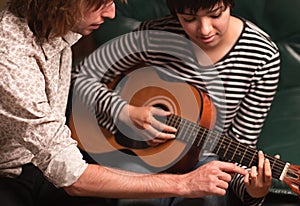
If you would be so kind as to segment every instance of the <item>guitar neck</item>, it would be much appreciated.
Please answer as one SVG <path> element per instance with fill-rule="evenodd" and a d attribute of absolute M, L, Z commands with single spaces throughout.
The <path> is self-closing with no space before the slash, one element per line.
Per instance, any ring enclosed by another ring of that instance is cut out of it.
<path fill-rule="evenodd" d="M 258 150 L 257 150 L 239 142 L 225 136 L 221 136 L 218 141 L 217 144 L 213 150 L 214 153 L 218 154 L 220 158 L 230 162 L 234 162 L 239 163 L 242 165 L 249 167 L 258 165 Z M 265 158 L 268 158 L 270 162 L 272 173 L 273 178 L 280 179 L 281 175 L 283 172 L 287 163 L 280 160 L 272 156 L 265 154 Z"/>
<path fill-rule="evenodd" d="M 258 150 L 254 149 L 233 139 L 227 137 L 216 132 L 200 126 L 192 122 L 182 118 L 176 115 L 172 114 L 167 118 L 167 124 L 174 127 L 178 129 L 176 136 L 176 138 L 182 141 L 188 142 L 192 142 L 192 145 L 208 151 L 212 152 L 216 154 L 223 160 L 230 162 L 238 163 L 244 166 L 250 167 L 258 165 Z M 272 156 L 266 154 L 265 157 L 269 159 L 272 171 L 273 178 L 277 179 L 281 179 L 281 175 L 282 175 L 287 163 L 276 158 Z"/>

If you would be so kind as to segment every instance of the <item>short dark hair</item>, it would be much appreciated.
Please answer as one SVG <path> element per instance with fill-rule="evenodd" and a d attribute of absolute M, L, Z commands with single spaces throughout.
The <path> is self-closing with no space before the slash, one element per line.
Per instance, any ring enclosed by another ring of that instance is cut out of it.
<path fill-rule="evenodd" d="M 226 9 L 229 5 L 232 9 L 234 7 L 235 1 L 236 0 L 166 0 L 167 5 L 172 15 L 176 16 L 176 13 L 183 13 L 185 9 L 189 9 L 192 14 L 194 14 L 200 9 L 211 9 L 216 5 L 221 3 L 225 4 L 224 5 Z"/>

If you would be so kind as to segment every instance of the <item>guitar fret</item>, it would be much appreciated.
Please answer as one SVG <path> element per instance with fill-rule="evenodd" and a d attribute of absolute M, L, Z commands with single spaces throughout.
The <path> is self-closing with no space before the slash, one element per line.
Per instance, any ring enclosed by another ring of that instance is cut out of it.
<path fill-rule="evenodd" d="M 177 126 L 174 122 L 175 116 L 173 115 L 171 115 L 167 117 L 167 121 L 166 124 L 177 128 Z"/>
<path fill-rule="evenodd" d="M 179 117 L 176 117 L 176 119 L 174 115 L 176 125 L 176 128 L 179 128 L 181 120 Z"/>
<path fill-rule="evenodd" d="M 220 152 L 220 150 L 224 139 L 223 137 L 219 145 L 217 150 L 214 152 L 217 154 L 221 153 Z"/>
<path fill-rule="evenodd" d="M 244 160 L 244 156 L 245 158 L 246 151 L 248 151 L 247 146 L 244 150 L 244 152 L 241 158 L 241 162 L 245 161 Z"/>
<path fill-rule="evenodd" d="M 253 154 L 251 159 L 248 165 L 248 167 L 252 166 L 253 164 L 254 157 L 257 156 Z"/>
<path fill-rule="evenodd" d="M 226 155 L 230 146 L 232 142 L 232 139 L 230 139 L 230 143 L 228 144 L 225 152 L 223 156 L 223 158 L 226 158 Z"/>
<path fill-rule="evenodd" d="M 284 168 L 286 164 L 287 163 L 285 163 L 278 159 L 274 157 L 266 155 L 268 156 L 265 158 L 268 158 L 270 162 L 272 170 L 272 176 L 275 178 L 279 179 Z"/>
<path fill-rule="evenodd" d="M 219 144 L 218 151 L 214 152 L 217 154 L 222 158 L 226 157 L 225 156 L 225 153 L 227 146 L 224 141 L 225 140 L 227 139 L 223 136 L 222 135 L 221 140 L 218 144 Z"/>
<path fill-rule="evenodd" d="M 191 130 L 190 134 L 191 132 L 190 138 L 192 138 L 192 141 L 191 141 L 193 145 L 194 140 L 195 142 L 195 138 L 197 135 L 197 133 L 195 133 L 195 128 L 197 131 L 197 127 L 194 125 L 190 124 L 191 129 L 189 130 Z"/>
<path fill-rule="evenodd" d="M 202 131 L 202 134 L 198 142 L 197 147 L 199 147 L 202 141 L 206 131 L 206 130 L 205 128 L 203 133 Z"/>
<path fill-rule="evenodd" d="M 210 149 L 209 150 L 209 151 L 213 151 L 214 146 L 215 148 L 215 143 L 217 140 L 216 136 L 218 135 L 214 136 L 215 137 L 210 139 L 211 145 Z M 214 133 L 210 132 L 211 135 L 210 136 L 214 135 L 212 134 Z"/>
<path fill-rule="evenodd" d="M 192 131 L 194 127 L 194 126 L 187 121 L 188 125 L 188 130 L 186 131 L 189 131 L 191 133 L 190 131 Z M 194 139 L 194 136 L 190 135 L 186 135 L 188 136 L 187 141 L 188 142 L 192 142 L 191 139 L 191 138 Z"/>
<path fill-rule="evenodd" d="M 180 129 L 181 127 L 180 131 L 181 131 L 180 139 L 184 141 L 186 139 L 184 138 L 188 136 L 186 135 L 185 135 L 187 131 L 188 130 L 184 128 L 186 128 L 186 121 L 185 120 L 181 120 L 181 124 Z M 188 142 L 187 139 L 186 142 Z"/>
<path fill-rule="evenodd" d="M 193 128 L 192 132 L 191 132 L 193 137 L 197 137 L 198 131 L 199 133 L 199 128 L 195 126 L 191 127 Z M 193 142 L 192 140 L 192 145 L 193 145 L 197 138 L 194 138 Z"/>
<path fill-rule="evenodd" d="M 205 141 L 206 139 L 204 146 L 203 144 L 202 149 L 210 151 L 210 150 L 206 148 L 208 144 L 211 140 L 210 136 L 211 136 L 212 133 L 208 131 L 210 130 L 206 130 L 206 134 Z"/>
<path fill-rule="evenodd" d="M 273 168 L 277 160 L 276 157 L 271 166 L 271 168 Z"/>
<path fill-rule="evenodd" d="M 193 136 L 196 137 L 199 132 L 199 128 L 195 127 L 193 128 L 196 129 L 193 133 Z M 195 137 L 195 139 L 194 142 L 196 139 Z"/>
<path fill-rule="evenodd" d="M 231 160 L 235 159 L 238 163 L 240 161 L 237 161 L 237 151 L 240 145 L 239 141 L 232 156 Z"/>

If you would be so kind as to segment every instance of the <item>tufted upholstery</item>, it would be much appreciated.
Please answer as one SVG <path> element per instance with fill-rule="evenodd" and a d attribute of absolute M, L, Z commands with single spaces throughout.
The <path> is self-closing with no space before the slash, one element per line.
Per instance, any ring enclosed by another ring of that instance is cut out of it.
<path fill-rule="evenodd" d="M 296 165 L 300 165 L 300 125 L 300 87 L 300 24 L 299 17 L 300 0 L 290 0 L 286 1 L 280 0 L 236 0 L 236 5 L 232 13 L 248 19 L 259 26 L 269 34 L 272 40 L 276 42 L 279 47 L 281 55 L 281 73 L 278 92 L 276 96 L 259 141 L 259 148 L 271 155 L 280 154 L 282 159 Z M 117 10 L 116 19 L 107 21 L 100 30 L 93 32 L 95 46 L 101 45 L 108 40 L 127 32 L 137 27 L 141 21 L 155 18 L 163 16 L 169 13 L 164 0 L 149 0 L 145 1 L 137 0 L 128 0 L 128 4 L 122 4 L 117 0 L 116 2 Z M 276 206 L 280 201 L 293 202 L 285 205 L 300 205 L 300 199 L 293 194 L 289 188 L 279 181 L 274 181 L 271 191 L 276 202 L 268 203 Z"/>
<path fill-rule="evenodd" d="M 94 35 L 96 36 L 95 40 L 97 45 L 101 44 L 112 38 L 130 31 L 137 27 L 141 22 L 147 20 L 161 17 L 170 14 L 164 0 L 149 0 L 145 1 L 137 0 L 128 0 L 128 4 L 122 4 L 119 0 L 115 1 L 116 7 L 116 18 L 112 20 L 106 20 L 105 22 L 98 31 L 94 31 Z"/>
<path fill-rule="evenodd" d="M 296 165 L 300 165 L 300 151 L 298 147 L 300 144 L 300 108 L 298 104 L 300 101 L 300 38 L 300 21 L 297 20 L 300 6 L 300 1 L 296 0 L 283 1 L 281 0 L 254 0 L 250 1 L 244 0 L 237 0 L 237 4 L 235 9 L 235 13 L 252 21 L 265 30 L 276 43 L 280 49 L 281 59 L 281 73 L 278 91 L 261 135 L 259 143 L 259 148 L 270 154 L 280 154 L 282 159 Z M 278 181 L 274 180 L 272 185 L 271 192 L 279 195 L 273 197 L 279 202 L 290 202 L 293 194 L 286 185 Z M 296 198 L 292 201 L 296 205 L 300 205 L 300 200 Z M 275 205 L 274 201 L 271 205 Z"/>

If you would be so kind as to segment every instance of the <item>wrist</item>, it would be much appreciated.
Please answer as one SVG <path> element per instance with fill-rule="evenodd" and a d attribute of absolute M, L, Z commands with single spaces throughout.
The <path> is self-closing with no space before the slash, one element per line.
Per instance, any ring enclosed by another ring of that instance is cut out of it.
<path fill-rule="evenodd" d="M 123 123 L 126 122 L 129 117 L 129 109 L 130 105 L 128 104 L 124 104 L 120 111 L 120 112 L 117 117 L 118 121 L 123 122 Z"/>
<path fill-rule="evenodd" d="M 191 192 L 190 187 L 189 187 L 187 179 L 185 174 L 180 174 L 182 175 L 172 175 L 172 180 L 173 184 L 169 184 L 171 185 L 172 194 L 173 192 L 172 196 L 182 197 L 186 197 L 190 196 Z"/>
<path fill-rule="evenodd" d="M 253 192 L 247 189 L 246 188 L 246 192 L 245 196 L 249 196 L 249 197 L 257 199 L 262 198 L 263 198 L 268 194 L 268 190 L 267 192 L 262 192 L 255 190 L 257 191 L 253 191 Z"/>
<path fill-rule="evenodd" d="M 178 175 L 170 174 L 168 178 L 169 180 L 166 181 L 165 184 L 167 186 L 166 188 L 166 192 L 167 196 L 176 197 L 186 197 L 188 194 L 188 190 L 186 184 L 183 183 L 187 182 L 184 180 L 184 175 Z"/>

